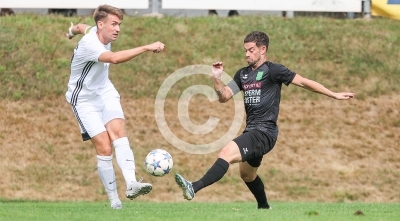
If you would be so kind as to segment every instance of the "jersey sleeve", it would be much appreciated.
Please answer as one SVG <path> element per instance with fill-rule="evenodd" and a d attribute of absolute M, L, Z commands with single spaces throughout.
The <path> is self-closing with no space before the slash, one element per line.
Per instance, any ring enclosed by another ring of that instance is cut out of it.
<path fill-rule="evenodd" d="M 244 69 L 239 69 L 241 70 L 238 70 L 234 76 L 233 80 L 232 80 L 229 82 L 228 82 L 227 86 L 232 90 L 233 94 L 234 95 L 241 91 L 242 89 L 243 91 L 242 87 L 242 84 L 240 79 L 240 75 L 243 70 Z"/>
<path fill-rule="evenodd" d="M 83 38 L 85 38 L 80 46 L 80 49 L 82 44 L 82 50 L 84 50 L 85 61 L 92 61 L 97 62 L 100 60 L 98 60 L 100 55 L 105 52 L 108 51 L 102 43 L 96 39 L 92 40 L 90 39 L 93 39 L 93 33 L 89 33 Z M 97 36 L 94 36 L 95 37 L 97 38 Z"/>
<path fill-rule="evenodd" d="M 233 80 L 232 80 L 229 82 L 228 82 L 227 86 L 232 90 L 233 94 L 234 95 L 241 91 L 242 89 L 242 85 L 240 79 L 240 74 L 242 70 L 241 68 L 239 71 L 238 70 L 234 76 Z"/>
<path fill-rule="evenodd" d="M 274 66 L 272 68 L 271 77 L 274 83 L 283 83 L 287 86 L 291 83 L 297 73 L 293 72 L 287 68 L 283 65 L 279 64 L 274 64 Z"/>

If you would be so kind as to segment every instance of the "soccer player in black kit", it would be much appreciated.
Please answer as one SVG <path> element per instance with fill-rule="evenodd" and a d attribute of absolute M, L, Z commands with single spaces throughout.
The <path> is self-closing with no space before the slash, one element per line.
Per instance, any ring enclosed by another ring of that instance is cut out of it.
<path fill-rule="evenodd" d="M 244 47 L 247 62 L 249 66 L 239 69 L 235 75 L 233 80 L 226 85 L 221 81 L 221 77 L 223 70 L 223 62 L 216 62 L 213 64 L 212 73 L 214 77 L 214 88 L 219 98 L 219 102 L 223 103 L 228 101 L 232 96 L 241 91 L 244 91 L 244 99 L 246 114 L 246 127 L 243 133 L 225 146 L 221 150 L 218 155 L 218 159 L 201 179 L 195 182 L 190 182 L 184 178 L 179 174 L 174 175 L 177 183 L 183 191 L 184 198 L 188 200 L 192 200 L 197 192 L 203 188 L 216 182 L 222 178 L 228 169 L 230 164 L 239 163 L 240 175 L 243 180 L 257 200 L 258 205 L 258 209 L 270 209 L 264 188 L 263 182 L 257 174 L 257 170 L 260 165 L 264 155 L 271 151 L 275 144 L 278 136 L 277 117 L 278 119 L 282 83 L 286 85 L 292 84 L 329 97 L 339 100 L 346 100 L 354 97 L 355 93 L 345 92 L 337 93 L 333 92 L 316 82 L 303 77 L 290 70 L 283 65 L 267 61 L 266 54 L 268 50 L 269 38 L 264 32 L 254 31 L 247 35 L 244 40 Z"/>

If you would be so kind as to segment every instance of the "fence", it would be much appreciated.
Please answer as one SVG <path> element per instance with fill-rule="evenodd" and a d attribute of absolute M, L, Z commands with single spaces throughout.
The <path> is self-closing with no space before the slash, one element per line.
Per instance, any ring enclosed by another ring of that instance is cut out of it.
<path fill-rule="evenodd" d="M 0 8 L 31 8 L 72 9 L 94 9 L 100 4 L 109 4 L 122 9 L 151 9 L 152 14 L 157 14 L 161 10 L 177 9 L 184 10 L 233 10 L 282 11 L 287 17 L 316 15 L 325 15 L 329 14 L 336 15 L 346 15 L 350 18 L 357 14 L 363 13 L 367 17 L 369 17 L 370 11 L 370 0 L 235 0 L 157 0 L 133 0 L 129 1 L 123 0 L 67 0 L 40 0 L 35 1 L 31 0 L 14 0 L 12 1 L 0 1 Z"/>

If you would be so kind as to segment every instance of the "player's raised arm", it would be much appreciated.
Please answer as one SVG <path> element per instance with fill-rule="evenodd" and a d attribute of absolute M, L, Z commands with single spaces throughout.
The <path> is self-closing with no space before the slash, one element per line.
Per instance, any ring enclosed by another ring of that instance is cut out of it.
<path fill-rule="evenodd" d="M 219 102 L 222 103 L 224 103 L 231 99 L 231 98 L 233 95 L 233 94 L 232 90 L 221 81 L 221 78 L 223 70 L 223 62 L 219 62 L 221 61 L 213 63 L 212 72 L 214 79 L 214 88 L 219 98 Z"/>
<path fill-rule="evenodd" d="M 109 63 L 116 64 L 128 61 L 140 54 L 145 52 L 150 51 L 157 53 L 161 52 L 164 48 L 164 44 L 160 42 L 157 42 L 150 44 L 130 49 L 121 51 L 115 52 L 108 51 L 103 53 L 99 56 L 99 61 Z"/>
<path fill-rule="evenodd" d="M 340 100 L 344 100 L 352 98 L 356 95 L 355 94 L 350 92 L 342 92 L 336 93 L 331 91 L 319 83 L 309 79 L 303 77 L 298 74 L 296 74 L 296 75 L 291 83 L 297 86 L 302 87 L 311 91 L 322 94 L 335 99 Z"/>
<path fill-rule="evenodd" d="M 82 34 L 87 34 L 87 31 L 92 27 L 86 24 L 78 24 L 74 25 L 71 21 L 71 26 L 69 27 L 68 32 L 66 35 L 69 39 L 72 39 L 75 35 Z"/>

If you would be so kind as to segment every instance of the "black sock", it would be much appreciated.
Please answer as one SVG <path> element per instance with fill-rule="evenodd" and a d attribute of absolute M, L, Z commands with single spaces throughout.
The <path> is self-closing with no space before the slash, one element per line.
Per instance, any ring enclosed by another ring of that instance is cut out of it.
<path fill-rule="evenodd" d="M 195 193 L 202 189 L 203 188 L 212 184 L 216 182 L 222 178 L 227 171 L 229 167 L 229 163 L 226 161 L 220 158 L 218 158 L 216 162 L 213 165 L 201 179 L 197 181 L 192 183 L 193 187 Z"/>
<path fill-rule="evenodd" d="M 258 209 L 264 209 L 262 208 L 268 209 L 270 208 L 269 203 L 268 205 L 266 194 L 264 189 L 264 185 L 262 181 L 258 175 L 252 182 L 245 182 L 245 183 L 249 189 L 253 194 L 257 201 L 258 205 Z"/>

